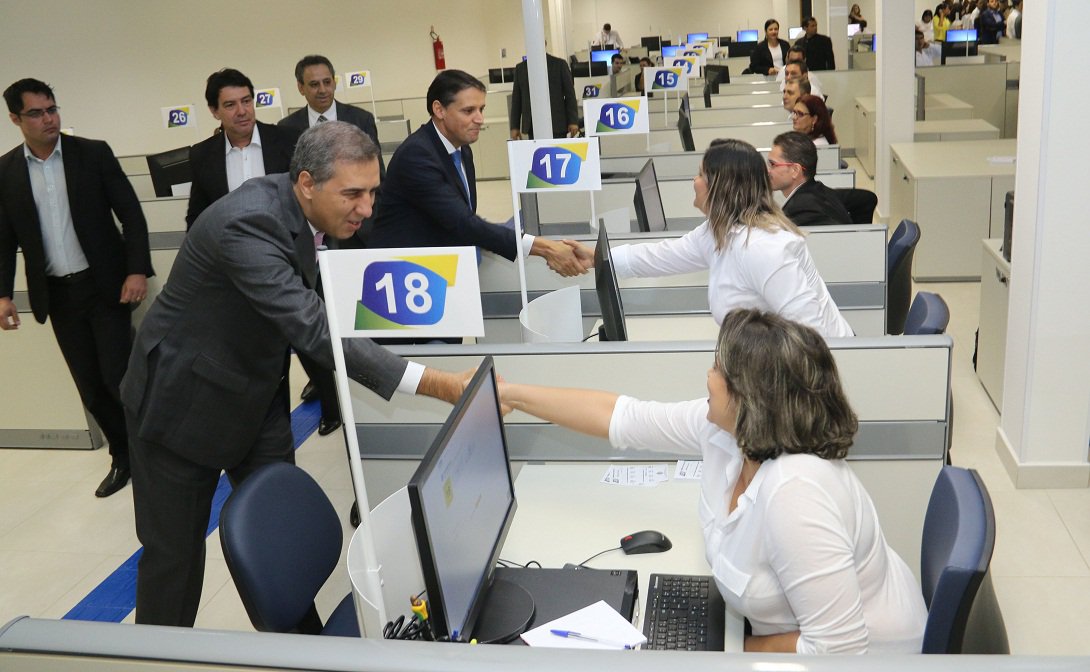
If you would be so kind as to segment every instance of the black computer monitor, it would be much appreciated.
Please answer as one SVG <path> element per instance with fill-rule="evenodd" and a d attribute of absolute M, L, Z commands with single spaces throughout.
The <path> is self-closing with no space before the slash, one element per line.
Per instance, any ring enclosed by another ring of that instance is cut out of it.
<path fill-rule="evenodd" d="M 677 126 L 680 134 L 682 146 L 684 151 L 696 151 L 691 125 L 691 116 L 689 112 L 689 98 L 687 92 L 683 97 L 679 113 Z"/>
<path fill-rule="evenodd" d="M 962 30 L 948 30 L 945 39 L 942 44 L 942 57 L 944 64 L 947 57 L 951 57 L 974 56 L 978 55 L 978 34 L 976 29 L 964 29 Z"/>
<path fill-rule="evenodd" d="M 192 172 L 189 160 L 190 147 L 186 146 L 157 154 L 148 155 L 146 158 L 156 197 L 169 197 L 173 195 L 172 186 L 192 182 Z"/>
<path fill-rule="evenodd" d="M 712 87 L 712 93 L 716 95 L 719 91 L 719 84 L 730 84 L 730 76 L 729 67 L 725 65 L 709 64 L 705 66 L 705 82 Z"/>
<path fill-rule="evenodd" d="M 605 226 L 600 226 L 598 239 L 595 251 L 595 278 L 596 292 L 601 311 L 603 323 L 599 330 L 599 341 L 628 341 L 623 308 Z"/>
<path fill-rule="evenodd" d="M 515 69 L 512 67 L 505 67 L 501 68 L 488 68 L 489 82 L 492 83 L 498 83 L 513 82 Z"/>
<path fill-rule="evenodd" d="M 664 44 L 661 49 L 661 54 L 663 58 L 671 58 L 680 54 L 684 50 L 684 46 L 672 46 Z"/>
<path fill-rule="evenodd" d="M 612 59 L 613 55 L 621 53 L 616 49 L 602 49 L 598 50 L 594 50 L 590 52 L 590 62 L 597 62 L 610 63 Z"/>
<path fill-rule="evenodd" d="M 502 635 L 482 632 L 486 600 L 496 598 L 491 592 L 504 582 L 495 582 L 494 569 L 516 509 L 506 437 L 501 416 L 492 357 L 485 357 L 408 484 L 412 527 L 418 548 L 429 607 L 429 619 L 436 638 L 468 642 L 471 638 L 506 641 L 520 634 L 534 615 L 531 597 L 529 614 L 502 625 Z"/>
<path fill-rule="evenodd" d="M 648 159 L 636 177 L 633 201 L 637 217 L 638 230 L 642 232 L 665 231 L 667 227 L 665 215 L 653 159 Z"/>
<path fill-rule="evenodd" d="M 652 36 L 648 37 L 641 37 L 641 45 L 649 51 L 659 51 L 661 48 L 661 38 L 658 36 Z"/>
<path fill-rule="evenodd" d="M 727 44 L 728 52 L 728 56 L 732 58 L 749 58 L 755 50 L 758 43 L 756 42 L 743 42 L 735 41 Z"/>
<path fill-rule="evenodd" d="M 706 32 L 702 32 L 698 33 L 687 33 L 687 43 L 692 44 L 709 39 L 709 34 Z"/>
<path fill-rule="evenodd" d="M 741 43 L 749 42 L 751 43 L 755 43 L 759 41 L 759 31 L 755 29 L 748 29 L 746 30 L 741 30 L 737 31 L 736 42 Z"/>

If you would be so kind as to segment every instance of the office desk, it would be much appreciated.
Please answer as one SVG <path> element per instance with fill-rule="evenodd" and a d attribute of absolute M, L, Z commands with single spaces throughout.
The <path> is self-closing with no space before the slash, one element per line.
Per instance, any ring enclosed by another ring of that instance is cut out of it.
<path fill-rule="evenodd" d="M 1005 357 L 1008 318 L 1010 262 L 1005 259 L 1001 251 L 1002 239 L 983 240 L 981 271 L 979 315 L 979 335 L 977 349 L 977 376 L 997 410 L 1002 410 Z"/>
<path fill-rule="evenodd" d="M 608 467 L 607 463 L 573 464 L 528 464 L 521 469 L 515 482 L 515 492 L 518 508 L 501 555 L 503 559 L 523 564 L 535 559 L 545 567 L 561 567 L 566 563 L 576 564 L 605 549 L 615 547 L 622 536 L 644 529 L 659 530 L 673 542 L 673 548 L 665 553 L 625 555 L 619 550 L 604 554 L 587 563 L 588 567 L 603 569 L 635 569 L 638 573 L 639 587 L 637 628 L 642 628 L 648 580 L 651 573 L 667 573 L 711 575 L 704 554 L 704 541 L 697 514 L 699 481 L 673 481 L 673 463 L 666 463 L 671 480 L 652 487 L 610 485 L 599 482 Z M 725 647 L 727 651 L 741 651 L 743 642 L 743 620 L 728 609 Z"/>
<path fill-rule="evenodd" d="M 921 238 L 914 257 L 914 277 L 917 281 L 976 280 L 980 278 L 980 239 L 1002 237 L 1005 193 L 1014 188 L 1015 163 L 1011 161 L 990 161 L 989 157 L 1015 157 L 1016 139 L 932 143 L 895 143 L 890 146 L 892 167 L 888 218 L 893 224 L 905 218 L 918 222 L 921 229 Z"/>

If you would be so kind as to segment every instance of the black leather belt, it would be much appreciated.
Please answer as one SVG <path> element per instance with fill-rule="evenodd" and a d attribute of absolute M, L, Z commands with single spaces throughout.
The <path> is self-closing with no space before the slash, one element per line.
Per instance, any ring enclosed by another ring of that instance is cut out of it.
<path fill-rule="evenodd" d="M 91 278 L 91 272 L 89 268 L 78 272 L 62 276 L 48 276 L 48 281 L 54 284 L 67 285 L 76 284 Z"/>

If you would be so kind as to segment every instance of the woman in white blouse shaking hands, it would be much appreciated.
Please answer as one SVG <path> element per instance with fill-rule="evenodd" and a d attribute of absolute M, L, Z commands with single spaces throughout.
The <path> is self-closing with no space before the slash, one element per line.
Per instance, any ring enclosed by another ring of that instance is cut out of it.
<path fill-rule="evenodd" d="M 699 452 L 704 460 L 699 509 L 708 563 L 727 604 L 751 622 L 753 635 L 746 637 L 745 650 L 809 653 L 919 653 L 927 614 L 921 590 L 907 565 L 886 543 L 871 499 L 844 459 L 859 425 L 840 384 L 835 362 L 823 338 L 814 330 L 766 312 L 742 308 L 727 315 L 722 324 L 714 364 L 707 374 L 708 398 L 676 403 L 642 401 L 608 392 L 501 383 L 501 400 L 509 406 L 566 427 L 606 439 L 617 449 L 672 449 L 681 454 Z"/>
<path fill-rule="evenodd" d="M 709 270 L 708 301 L 713 318 L 718 325 L 730 310 L 741 307 L 760 308 L 812 327 L 825 337 L 845 337 L 855 335 L 832 299 L 811 258 L 802 232 L 787 218 L 773 199 L 769 173 L 780 166 L 766 161 L 754 147 L 740 140 L 715 140 L 704 155 L 698 175 L 694 179 L 694 204 L 708 219 L 683 237 L 653 243 L 618 246 L 610 249 L 618 277 L 655 277 Z M 593 250 L 579 242 L 569 241 L 584 264 L 593 264 Z"/>

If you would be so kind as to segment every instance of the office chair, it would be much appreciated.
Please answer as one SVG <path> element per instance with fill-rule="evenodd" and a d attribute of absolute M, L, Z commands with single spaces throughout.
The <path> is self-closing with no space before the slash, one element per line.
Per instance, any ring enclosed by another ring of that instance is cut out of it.
<path fill-rule="evenodd" d="M 887 244 L 887 293 L 886 330 L 888 334 L 894 335 L 903 333 L 911 296 L 911 275 L 914 250 L 920 238 L 920 228 L 915 222 L 905 219 L 898 225 Z"/>
<path fill-rule="evenodd" d="M 949 323 L 950 317 L 950 312 L 946 303 L 939 294 L 930 292 L 920 291 L 916 295 L 911 304 L 904 326 L 903 334 L 908 335 L 917 335 L 940 334 L 944 333 Z"/>
<path fill-rule="evenodd" d="M 288 463 L 276 463 L 259 468 L 235 490 L 221 511 L 219 533 L 226 562 L 252 624 L 259 631 L 360 637 L 352 595 L 346 595 L 323 626 L 313 605 L 315 597 L 339 562 L 342 543 L 341 525 L 333 506 L 318 484 L 302 469 Z"/>
<path fill-rule="evenodd" d="M 943 654 L 974 653 L 1010 653 L 1004 625 L 987 575 L 995 541 L 995 516 L 987 490 L 976 471 L 945 465 L 939 474 L 928 504 L 922 536 L 921 582 L 928 613 L 921 652 Z"/>
<path fill-rule="evenodd" d="M 834 189 L 851 218 L 851 223 L 872 223 L 874 211 L 878 202 L 877 195 L 872 191 L 864 189 L 850 188 L 840 188 Z"/>

